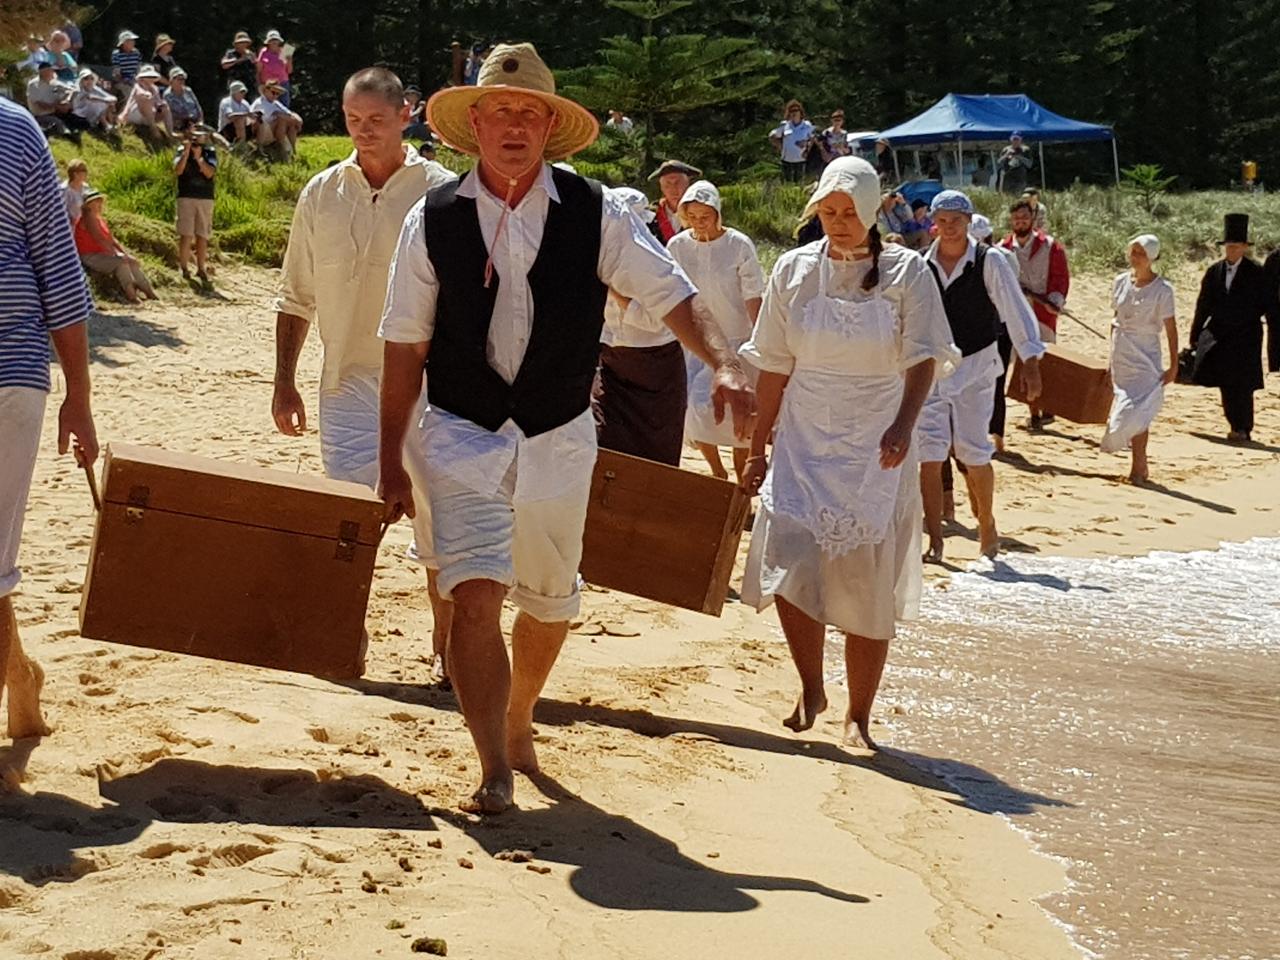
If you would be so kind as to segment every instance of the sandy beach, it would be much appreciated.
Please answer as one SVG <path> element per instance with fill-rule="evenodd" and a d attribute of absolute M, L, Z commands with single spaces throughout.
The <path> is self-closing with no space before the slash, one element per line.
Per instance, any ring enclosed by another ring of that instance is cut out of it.
<path fill-rule="evenodd" d="M 10 794 L 0 799 L 0 955 L 109 960 L 406 956 L 420 938 L 443 938 L 455 957 L 720 957 L 1071 958 L 1080 952 L 1036 901 L 1067 889 L 1066 865 L 1035 853 L 1022 834 L 903 759 L 839 746 L 843 693 L 810 734 L 795 737 L 781 725 L 797 686 L 775 619 L 731 602 L 719 621 L 592 589 L 535 717 L 544 776 L 517 780 L 518 812 L 486 822 L 456 811 L 476 780 L 471 744 L 452 695 L 429 686 L 430 616 L 421 570 L 404 558 L 410 527 L 399 523 L 383 541 L 367 621 L 371 640 L 366 678 L 346 685 L 81 639 L 75 616 L 94 519 L 87 487 L 70 460 L 53 456 L 57 402 L 51 402 L 24 535 L 24 582 L 15 604 L 28 651 L 45 666 L 51 738 L 0 749 Z M 1151 441 L 1152 484 L 1127 485 L 1128 458 L 1099 452 L 1101 429 L 1057 422 L 1040 434 L 1010 429 L 1007 462 L 998 465 L 998 516 L 1008 552 L 1095 558 L 1203 548 L 1280 533 L 1280 399 L 1274 374 L 1258 397 L 1257 445 L 1228 447 L 1216 391 L 1172 387 Z M 319 474 L 318 437 L 280 437 L 270 425 L 274 273 L 226 266 L 215 298 L 167 291 L 165 303 L 132 312 L 107 303 L 91 329 L 99 438 Z M 1077 277 L 1070 306 L 1093 325 L 1105 329 L 1110 276 Z M 960 495 L 961 533 L 948 539 L 949 563 L 959 569 L 977 558 L 976 529 Z M 320 349 L 313 335 L 300 368 L 312 420 Z M 1102 358 L 1106 344 L 1063 320 L 1063 345 Z M 1198 277 L 1174 273 L 1184 340 Z M 902 709 L 892 650 L 880 717 Z M 937 587 L 950 571 L 934 566 L 928 574 Z"/>

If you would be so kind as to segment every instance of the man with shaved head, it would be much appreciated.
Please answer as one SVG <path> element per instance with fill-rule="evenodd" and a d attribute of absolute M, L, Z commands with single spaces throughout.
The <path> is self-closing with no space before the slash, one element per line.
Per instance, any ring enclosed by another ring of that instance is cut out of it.
<path fill-rule="evenodd" d="M 296 364 L 311 323 L 317 323 L 323 354 L 318 410 L 322 460 L 327 476 L 376 487 L 378 478 L 378 423 L 383 351 L 378 329 L 391 261 L 405 215 L 431 188 L 451 181 L 455 175 L 436 162 L 424 159 L 400 137 L 409 113 L 400 79 L 386 68 L 364 68 L 349 78 L 343 90 L 342 111 L 354 149 L 349 157 L 317 174 L 300 192 L 283 265 L 276 325 L 277 357 L 272 413 L 278 430 L 288 436 L 302 436 L 307 427 L 306 406 L 296 386 Z M 434 612 L 433 640 L 437 656 L 433 669 L 442 680 L 449 609 L 434 600 L 431 528 L 423 488 L 418 483 L 414 495 L 420 505 L 411 555 L 426 565 Z"/>

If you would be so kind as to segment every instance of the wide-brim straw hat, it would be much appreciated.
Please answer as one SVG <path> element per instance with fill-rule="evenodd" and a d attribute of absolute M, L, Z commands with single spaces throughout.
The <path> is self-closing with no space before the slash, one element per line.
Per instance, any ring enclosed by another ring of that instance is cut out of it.
<path fill-rule="evenodd" d="M 236 44 L 243 43 L 247 43 L 252 44 L 253 41 L 251 36 L 246 31 L 238 31 L 234 37 L 232 42 L 234 47 Z"/>
<path fill-rule="evenodd" d="M 152 64 L 143 64 L 139 69 L 134 79 L 162 79 L 160 72 Z"/>
<path fill-rule="evenodd" d="M 176 41 L 167 34 L 162 33 L 156 37 L 153 49 L 153 53 L 157 53 L 166 45 L 176 45 Z"/>
<path fill-rule="evenodd" d="M 481 66 L 476 84 L 450 87 L 437 91 L 429 100 L 427 106 L 427 122 L 444 143 L 465 154 L 478 156 L 479 148 L 470 120 L 469 109 L 487 94 L 502 92 L 529 94 L 547 104 L 559 120 L 543 151 L 544 160 L 559 160 L 585 149 L 599 137 L 599 124 L 595 117 L 579 104 L 556 94 L 554 76 L 530 43 L 496 46 Z"/>

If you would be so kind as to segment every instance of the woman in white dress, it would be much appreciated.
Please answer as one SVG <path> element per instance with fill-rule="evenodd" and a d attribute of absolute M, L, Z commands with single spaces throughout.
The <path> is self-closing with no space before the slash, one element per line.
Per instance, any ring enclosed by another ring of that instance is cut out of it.
<path fill-rule="evenodd" d="M 1144 483 L 1149 477 L 1147 454 L 1149 429 L 1163 402 L 1164 385 L 1173 383 L 1176 377 L 1178 348 L 1173 287 L 1153 271 L 1153 264 L 1160 252 L 1159 240 L 1153 235 L 1145 234 L 1134 238 L 1129 244 L 1128 257 L 1131 269 L 1117 276 L 1114 282 L 1112 298 L 1115 313 L 1110 364 L 1114 395 L 1107 428 L 1100 444 L 1104 452 L 1120 452 L 1130 448 L 1132 456 L 1130 483 Z M 1162 334 L 1168 348 L 1169 363 L 1165 365 L 1161 346 Z"/>
<path fill-rule="evenodd" d="M 670 254 L 685 271 L 699 291 L 693 303 L 695 313 L 712 319 L 732 349 L 737 351 L 750 335 L 760 309 L 764 280 L 753 242 L 742 232 L 722 225 L 721 198 L 717 188 L 705 179 L 690 184 L 677 207 L 678 215 L 688 229 L 672 238 L 667 247 Z M 715 476 L 726 479 L 728 475 L 720 456 L 719 447 L 732 447 L 736 479 L 742 484 L 748 444 L 735 438 L 732 424 L 727 417 L 717 424 L 711 398 L 714 372 L 697 358 L 686 352 L 689 394 L 685 417 L 685 441 L 700 450 Z"/>
<path fill-rule="evenodd" d="M 802 682 L 802 695 L 785 725 L 797 731 L 808 729 L 827 705 L 822 664 L 827 625 L 844 632 L 849 701 L 844 733 L 876 748 L 869 734 L 870 713 L 897 620 L 914 616 L 921 592 L 921 501 L 912 431 L 935 376 L 948 374 L 960 360 L 937 287 L 922 257 L 904 247 L 882 244 L 875 222 L 880 200 L 879 176 L 866 161 L 848 156 L 828 165 L 806 211 L 820 217 L 827 237 L 782 255 L 774 268 L 752 338 L 739 352 L 759 370 L 758 415 L 744 485 L 761 496 L 744 578 L 743 599 L 761 611 L 773 601 Z M 771 463 L 766 457 L 766 442 L 777 425 Z"/>

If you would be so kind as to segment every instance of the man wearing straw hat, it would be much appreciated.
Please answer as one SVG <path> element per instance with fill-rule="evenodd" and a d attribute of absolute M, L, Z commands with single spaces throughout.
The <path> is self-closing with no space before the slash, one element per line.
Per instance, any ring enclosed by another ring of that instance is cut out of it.
<path fill-rule="evenodd" d="M 381 414 L 381 490 L 389 519 L 414 509 L 412 489 L 401 449 L 426 364 L 429 407 L 419 426 L 439 571 L 439 591 L 456 605 L 448 652 L 450 673 L 481 761 L 481 785 L 465 808 L 479 812 L 498 813 L 513 803 L 513 770 L 536 772 L 531 713 L 580 604 L 577 571 L 597 442 L 590 402 L 609 288 L 666 321 L 682 343 L 716 370 L 718 407 L 731 409 L 736 428 L 745 433 L 754 402 L 742 371 L 721 339 L 709 336 L 692 316 L 692 286 L 623 200 L 591 181 L 549 165 L 591 145 L 599 131 L 591 113 L 555 93 L 554 77 L 530 44 L 497 46 L 482 65 L 476 85 L 439 90 L 428 103 L 428 123 L 446 144 L 478 158 L 476 168 L 458 183 L 435 189 L 407 216 L 392 269 L 381 333 L 386 342 Z M 520 610 L 512 632 L 514 671 L 507 657 L 499 618 L 507 596 Z"/>

